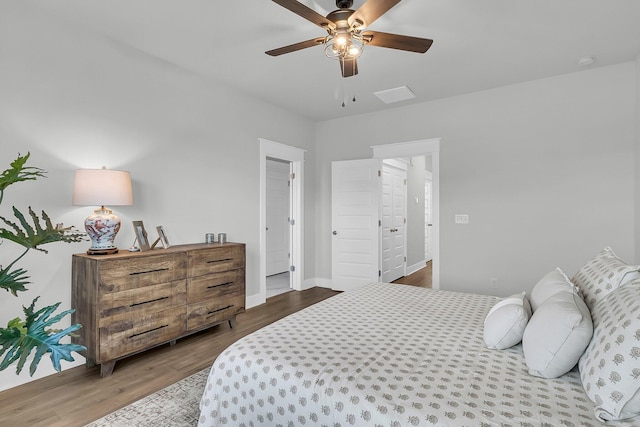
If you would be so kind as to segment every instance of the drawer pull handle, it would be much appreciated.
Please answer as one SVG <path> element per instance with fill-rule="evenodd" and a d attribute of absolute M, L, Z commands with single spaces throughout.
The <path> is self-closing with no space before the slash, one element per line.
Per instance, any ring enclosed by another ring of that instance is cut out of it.
<path fill-rule="evenodd" d="M 234 259 L 232 258 L 223 258 L 225 259 L 211 260 L 207 261 L 207 263 L 215 263 L 231 261 Z"/>
<path fill-rule="evenodd" d="M 134 272 L 130 273 L 131 276 L 143 274 L 145 274 L 157 272 L 167 271 L 170 269 L 168 268 L 157 268 L 159 269 L 155 269 L 146 271 Z"/>
<path fill-rule="evenodd" d="M 208 286 L 207 289 L 212 289 L 218 287 L 230 285 L 234 283 L 233 281 L 229 281 L 231 282 L 227 282 L 215 285 Z"/>
<path fill-rule="evenodd" d="M 133 307 L 149 303 L 150 303 L 159 301 L 170 298 L 168 296 L 162 297 L 155 299 L 147 301 L 135 303 L 130 305 L 130 307 Z"/>
<path fill-rule="evenodd" d="M 233 305 L 229 305 L 227 306 L 219 309 L 213 310 L 208 312 L 209 315 L 214 314 L 218 312 L 226 310 L 233 307 Z"/>
<path fill-rule="evenodd" d="M 129 338 L 134 338 L 141 335 L 155 331 L 161 329 L 168 327 L 170 325 L 164 325 L 142 332 L 131 335 Z"/>

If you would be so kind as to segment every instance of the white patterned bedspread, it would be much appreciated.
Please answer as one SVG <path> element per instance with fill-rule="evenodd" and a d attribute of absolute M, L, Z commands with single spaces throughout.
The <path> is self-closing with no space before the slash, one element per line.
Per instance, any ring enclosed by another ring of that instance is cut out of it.
<path fill-rule="evenodd" d="M 335 296 L 289 316 L 239 340 L 223 352 L 213 364 L 200 405 L 200 426 L 383 426 L 602 426 L 593 416 L 593 406 L 583 391 L 577 370 L 554 380 L 537 378 L 528 374 L 520 345 L 507 350 L 489 350 L 484 346 L 482 325 L 487 312 L 500 298 L 489 296 L 433 290 L 403 285 L 376 283 Z M 620 426 L 640 425 L 639 420 L 615 424 Z"/>

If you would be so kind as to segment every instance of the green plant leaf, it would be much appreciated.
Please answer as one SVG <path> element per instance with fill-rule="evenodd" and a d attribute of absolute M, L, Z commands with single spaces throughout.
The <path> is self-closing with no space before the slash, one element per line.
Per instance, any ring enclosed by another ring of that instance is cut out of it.
<path fill-rule="evenodd" d="M 8 186 L 18 182 L 30 180 L 35 180 L 39 177 L 46 177 L 45 172 L 43 169 L 35 167 L 27 167 L 25 164 L 30 156 L 30 152 L 23 156 L 19 156 L 10 164 L 11 168 L 4 170 L 0 176 L 0 201 L 1 203 L 4 191 Z"/>
<path fill-rule="evenodd" d="M 61 331 L 46 328 L 56 323 L 75 310 L 67 310 L 51 317 L 61 303 L 45 307 L 35 311 L 35 304 L 39 297 L 36 297 L 29 307 L 23 307 L 25 315 L 24 322 L 18 318 L 12 320 L 8 323 L 7 328 L 0 328 L 0 356 L 5 355 L 0 362 L 0 370 L 3 370 L 17 361 L 16 374 L 20 373 L 30 354 L 35 350 L 34 357 L 30 365 L 29 373 L 32 377 L 35 372 L 38 364 L 44 354 L 49 353 L 54 369 L 61 371 L 60 360 L 75 361 L 71 353 L 86 350 L 84 346 L 73 344 L 63 344 L 59 342 L 63 337 L 71 335 L 82 326 L 78 324 L 73 325 Z"/>
<path fill-rule="evenodd" d="M 26 280 L 30 277 L 26 275 L 27 271 L 23 269 L 19 268 L 10 272 L 11 265 L 6 268 L 0 270 L 0 289 L 4 289 L 10 292 L 15 296 L 17 296 L 17 292 L 21 292 L 27 290 L 25 286 L 31 282 Z"/>
<path fill-rule="evenodd" d="M 29 213 L 33 222 L 33 226 L 28 222 L 23 214 L 17 209 L 13 207 L 14 216 L 18 219 L 19 225 L 2 216 L 0 218 L 12 230 L 5 228 L 0 228 L 0 238 L 12 241 L 28 249 L 35 249 L 47 253 L 48 251 L 37 246 L 60 241 L 68 243 L 84 241 L 85 237 L 85 233 L 78 232 L 72 227 L 65 227 L 61 224 L 57 224 L 54 228 L 48 215 L 42 210 L 42 219 L 44 222 L 44 226 L 40 224 L 40 219 L 34 211 L 29 206 Z"/>

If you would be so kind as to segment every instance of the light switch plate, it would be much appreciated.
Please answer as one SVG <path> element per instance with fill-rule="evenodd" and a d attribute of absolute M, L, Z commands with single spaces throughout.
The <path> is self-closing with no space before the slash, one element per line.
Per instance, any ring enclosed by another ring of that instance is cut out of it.
<path fill-rule="evenodd" d="M 455 224 L 469 224 L 469 215 L 467 214 L 455 214 Z"/>

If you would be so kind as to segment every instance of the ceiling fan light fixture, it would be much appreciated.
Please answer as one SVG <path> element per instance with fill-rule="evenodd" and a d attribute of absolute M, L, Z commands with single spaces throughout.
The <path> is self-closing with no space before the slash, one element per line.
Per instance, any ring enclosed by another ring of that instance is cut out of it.
<path fill-rule="evenodd" d="M 328 35 L 325 39 L 324 44 L 324 51 L 326 56 L 332 59 L 342 60 L 349 59 L 355 59 L 361 56 L 365 44 L 361 37 L 355 34 L 343 33 L 337 33 L 332 35 Z"/>

